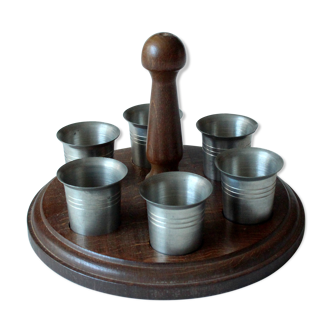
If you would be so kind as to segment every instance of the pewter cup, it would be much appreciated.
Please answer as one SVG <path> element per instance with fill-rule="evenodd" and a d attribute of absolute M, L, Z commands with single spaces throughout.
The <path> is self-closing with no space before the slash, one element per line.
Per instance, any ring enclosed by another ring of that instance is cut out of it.
<path fill-rule="evenodd" d="M 107 123 L 90 121 L 91 122 L 82 122 L 71 124 L 60 129 L 57 133 L 57 137 L 63 144 L 65 159 L 66 163 L 78 159 L 89 157 L 104 157 L 113 158 L 114 150 L 114 142 L 118 137 L 121 131 L 116 126 Z"/>
<path fill-rule="evenodd" d="M 200 119 L 196 124 L 197 129 L 202 133 L 203 147 L 203 164 L 205 176 L 216 181 L 221 181 L 220 171 L 215 167 L 215 159 L 217 155 L 227 149 L 249 147 L 251 146 L 251 141 L 252 135 L 256 130 L 258 126 L 257 122 L 250 118 L 240 115 L 232 114 L 228 114 L 218 114 L 210 115 Z"/>
<path fill-rule="evenodd" d="M 184 255 L 192 252 L 198 249 L 202 243 L 205 202 L 212 192 L 213 188 L 210 182 L 206 179 L 196 174 L 185 172 L 167 172 L 152 176 L 143 182 L 140 187 L 140 194 L 146 200 L 148 217 L 150 244 L 158 252 L 169 255 Z"/>
<path fill-rule="evenodd" d="M 127 167 L 119 161 L 110 158 L 94 157 L 78 159 L 65 164 L 58 170 L 57 175 L 58 180 L 64 184 L 70 224 L 70 228 L 75 232 L 82 235 L 90 236 L 107 234 L 117 229 L 120 224 L 121 192 L 121 186 L 120 182 L 127 174 Z"/>
<path fill-rule="evenodd" d="M 242 148 L 238 149 L 233 149 L 222 152 L 215 160 L 216 166 L 221 172 L 223 211 L 225 217 L 231 221 L 242 224 L 255 224 L 263 222 L 269 219 L 272 214 L 277 174 L 283 166 L 283 161 L 281 157 L 273 152 L 259 148 Z"/>
<path fill-rule="evenodd" d="M 152 168 L 146 156 L 146 151 L 147 133 L 149 113 L 149 108 L 150 104 L 142 104 L 140 105 L 134 106 L 128 109 L 123 113 L 123 117 L 127 120 L 129 124 L 131 144 L 132 156 L 132 160 L 134 164 L 140 167 L 147 168 Z M 180 114 L 180 118 L 182 118 L 183 112 L 179 110 Z"/>

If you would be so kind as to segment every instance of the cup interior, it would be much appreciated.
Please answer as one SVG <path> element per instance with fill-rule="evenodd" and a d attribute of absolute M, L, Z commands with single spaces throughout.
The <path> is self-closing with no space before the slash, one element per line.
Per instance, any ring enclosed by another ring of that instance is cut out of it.
<path fill-rule="evenodd" d="M 218 169 L 222 172 L 232 176 L 246 178 L 260 178 L 272 176 L 280 171 L 283 166 L 283 161 L 281 157 L 275 153 L 271 151 L 258 148 L 241 148 L 237 149 L 233 149 L 227 150 L 218 155 L 215 162 Z"/>
<path fill-rule="evenodd" d="M 196 174 L 185 172 L 168 172 L 156 175 L 144 181 L 140 187 L 140 193 L 144 199 L 155 204 L 165 206 L 188 206 L 198 204 L 202 202 L 208 198 L 212 192 L 213 188 L 210 182 L 206 179 Z"/>
<path fill-rule="evenodd" d="M 124 112 L 123 116 L 127 121 L 137 125 L 146 126 L 148 125 L 149 111 L 149 104 L 141 104 L 143 105 L 138 105 L 130 108 Z"/>
<path fill-rule="evenodd" d="M 243 116 L 234 114 L 215 114 L 203 118 L 199 120 L 196 124 L 198 130 L 207 135 L 226 138 L 239 137 L 246 136 L 254 133 L 258 126 L 257 122 L 252 119 L 248 117 Z"/>
<path fill-rule="evenodd" d="M 111 124 L 100 122 L 94 122 L 84 122 L 76 123 L 66 126 L 59 130 L 57 134 L 57 138 L 62 142 L 70 145 L 81 146 L 93 146 L 103 144 L 114 141 L 118 137 L 120 133 L 119 128 Z"/>
<path fill-rule="evenodd" d="M 58 170 L 57 175 L 59 181 L 66 185 L 73 187 L 88 188 L 99 188 L 114 184 L 122 180 L 126 175 L 128 171 L 126 166 L 122 163 L 114 159 L 98 157 L 92 157 L 88 158 L 78 159 L 64 165 Z"/>

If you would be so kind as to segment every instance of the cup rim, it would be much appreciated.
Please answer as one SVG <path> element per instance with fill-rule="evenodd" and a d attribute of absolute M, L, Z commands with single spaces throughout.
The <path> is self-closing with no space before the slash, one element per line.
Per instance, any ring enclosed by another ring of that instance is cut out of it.
<path fill-rule="evenodd" d="M 257 129 L 258 127 L 258 123 L 253 119 L 249 117 L 242 115 L 230 113 L 215 113 L 217 114 L 212 114 L 204 117 L 200 119 L 196 122 L 196 128 L 203 134 L 208 136 L 221 138 L 226 139 L 234 139 L 243 138 L 253 134 Z M 204 131 L 201 126 L 203 121 L 205 120 L 205 121 L 209 119 L 209 118 L 218 117 L 223 117 L 226 116 L 231 116 L 243 118 L 249 120 L 253 126 L 253 130 L 248 133 L 248 134 L 237 136 L 218 136 Z"/>
<path fill-rule="evenodd" d="M 83 148 L 100 146 L 108 144 L 113 141 L 114 141 L 119 137 L 120 133 L 120 129 L 116 126 L 112 124 L 104 122 L 96 121 L 84 121 L 82 122 L 78 122 L 67 125 L 58 130 L 57 134 L 56 135 L 57 139 L 62 143 L 72 147 Z M 65 141 L 60 138 L 62 132 L 66 129 L 70 129 L 70 127 L 73 127 L 82 124 L 99 124 L 106 125 L 115 129 L 116 132 L 113 139 L 107 141 L 102 143 L 94 144 L 90 145 L 82 144 L 75 144 L 69 143 Z"/>
<path fill-rule="evenodd" d="M 204 177 L 194 173 L 189 172 L 177 171 L 173 171 L 171 172 L 166 172 L 154 175 L 151 177 L 142 182 L 139 188 L 140 195 L 141 195 L 143 199 L 150 203 L 154 205 L 162 208 L 177 209 L 181 209 L 190 208 L 198 205 L 202 203 L 209 198 L 213 191 L 213 186 L 209 180 Z M 156 182 L 160 181 L 165 178 L 167 179 L 169 177 L 174 176 L 178 176 L 183 175 L 183 174 L 187 176 L 193 176 L 200 179 L 201 180 L 203 180 L 205 184 L 209 187 L 208 193 L 205 198 L 204 198 L 199 201 L 192 204 L 180 205 L 174 205 L 164 204 L 158 203 L 146 198 L 146 197 L 143 192 L 144 188 L 148 186 L 151 182 Z"/>
<path fill-rule="evenodd" d="M 283 160 L 279 155 L 272 151 L 266 149 L 255 147 L 247 147 L 243 148 L 237 148 L 226 150 L 216 156 L 215 161 L 215 165 L 220 172 L 232 178 L 236 179 L 253 181 L 258 180 L 269 178 L 273 176 L 279 172 L 283 167 L 284 166 L 284 162 Z M 229 173 L 221 169 L 219 163 L 221 159 L 237 156 L 241 153 L 248 154 L 252 153 L 255 151 L 262 151 L 267 153 L 277 159 L 277 161 L 279 164 L 276 171 L 267 175 L 253 177 L 236 175 Z"/>
<path fill-rule="evenodd" d="M 124 111 L 123 116 L 124 119 L 130 123 L 138 127 L 145 128 L 149 127 L 148 126 L 148 124 L 142 124 L 135 122 L 131 121 L 129 118 L 129 116 L 130 112 L 135 111 L 136 108 L 145 107 L 149 106 L 150 104 L 151 103 L 144 103 L 146 104 L 141 104 L 133 106 Z M 180 120 L 183 116 L 183 113 L 179 108 L 180 116 Z M 148 108 L 148 113 L 149 111 L 149 107 Z"/>
<path fill-rule="evenodd" d="M 125 164 L 115 159 L 103 157 L 88 157 L 74 160 L 64 164 L 58 169 L 57 174 L 57 178 L 64 186 L 79 190 L 98 190 L 107 188 L 112 186 L 120 182 L 125 178 L 128 173 L 128 169 Z M 73 167 L 77 167 L 88 164 L 98 166 L 102 166 L 106 164 L 116 164 L 123 168 L 123 175 L 119 180 L 106 185 L 89 187 L 85 187 L 73 185 L 66 182 L 62 179 L 61 173 L 67 169 Z"/>

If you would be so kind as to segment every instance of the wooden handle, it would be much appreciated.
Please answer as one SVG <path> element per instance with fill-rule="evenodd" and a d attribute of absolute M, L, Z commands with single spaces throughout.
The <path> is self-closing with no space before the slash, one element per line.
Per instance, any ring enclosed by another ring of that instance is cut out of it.
<path fill-rule="evenodd" d="M 185 65 L 186 59 L 185 47 L 179 38 L 169 33 L 159 33 L 152 36 L 145 42 L 142 52 L 142 65 L 150 72 L 152 79 L 152 86 L 149 115 L 147 142 L 147 158 L 151 165 L 151 170 L 147 177 L 160 173 L 170 171 L 177 171 L 179 162 L 182 158 L 183 152 L 182 137 L 176 83 L 176 77 L 180 69 Z"/>

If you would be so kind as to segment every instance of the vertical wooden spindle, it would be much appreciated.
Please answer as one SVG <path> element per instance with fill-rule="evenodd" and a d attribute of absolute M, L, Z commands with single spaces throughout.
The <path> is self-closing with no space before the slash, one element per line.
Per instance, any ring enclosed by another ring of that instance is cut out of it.
<path fill-rule="evenodd" d="M 150 72 L 152 79 L 152 87 L 150 105 L 147 144 L 147 158 L 151 165 L 151 170 L 147 177 L 160 173 L 170 171 L 177 171 L 179 162 L 182 158 L 183 150 L 181 129 L 177 91 L 176 84 L 176 78 L 180 69 L 184 67 L 186 60 L 186 55 L 184 45 L 178 37 L 169 33 L 159 33 L 152 36 L 145 42 L 142 52 L 142 65 Z"/>

